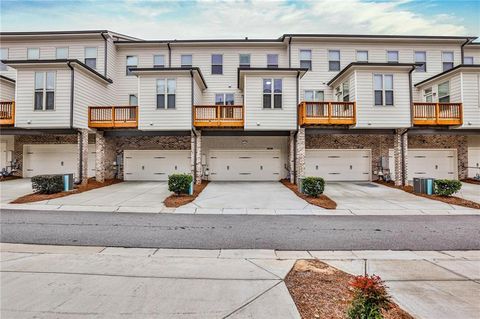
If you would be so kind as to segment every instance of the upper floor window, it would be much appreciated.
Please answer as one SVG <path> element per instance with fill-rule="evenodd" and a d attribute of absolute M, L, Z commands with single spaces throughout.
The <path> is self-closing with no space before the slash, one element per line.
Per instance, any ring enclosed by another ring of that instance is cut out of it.
<path fill-rule="evenodd" d="M 278 63 L 278 54 L 267 54 L 267 68 L 278 68 L 279 64 Z"/>
<path fill-rule="evenodd" d="M 452 52 L 442 52 L 442 61 L 443 71 L 446 71 L 453 68 L 454 66 L 454 53 Z"/>
<path fill-rule="evenodd" d="M 344 102 L 348 102 L 350 101 L 349 88 L 349 82 L 346 82 L 342 83 L 342 99 Z"/>
<path fill-rule="evenodd" d="M 234 94 L 232 93 L 218 93 L 220 94 L 215 94 L 215 105 L 234 105 Z"/>
<path fill-rule="evenodd" d="M 68 47 L 63 47 L 61 48 L 56 48 L 56 59 L 68 59 L 69 55 L 69 51 Z"/>
<path fill-rule="evenodd" d="M 393 75 L 374 74 L 374 105 L 385 105 L 389 106 L 394 105 L 393 81 L 393 80 Z"/>
<path fill-rule="evenodd" d="M 320 102 L 324 101 L 324 91 L 318 90 L 305 90 L 304 93 L 304 100 L 308 102 Z"/>
<path fill-rule="evenodd" d="M 415 63 L 419 64 L 421 64 L 417 66 L 416 69 L 419 72 L 426 72 L 426 52 L 424 51 L 416 51 L 415 54 Z"/>
<path fill-rule="evenodd" d="M 449 103 L 450 101 L 450 88 L 449 83 L 448 81 L 438 85 L 438 102 L 443 103 Z"/>
<path fill-rule="evenodd" d="M 307 68 L 305 69 L 311 70 L 312 68 L 312 51 L 310 50 L 300 50 L 300 68 Z"/>
<path fill-rule="evenodd" d="M 126 59 L 126 76 L 133 75 L 133 74 L 131 70 L 132 68 L 136 68 L 138 65 L 138 57 L 136 56 L 127 56 Z"/>
<path fill-rule="evenodd" d="M 250 67 L 250 54 L 240 54 L 239 57 L 239 66 L 242 67 Z"/>
<path fill-rule="evenodd" d="M 165 59 L 164 55 L 154 55 L 153 58 L 153 67 L 156 68 L 164 68 L 165 66 Z"/>
<path fill-rule="evenodd" d="M 181 55 L 181 67 L 188 68 L 189 68 L 193 66 L 192 59 L 192 55 L 190 54 L 186 55 Z"/>
<path fill-rule="evenodd" d="M 328 51 L 329 63 L 329 71 L 340 71 L 340 51 L 338 50 L 330 50 Z"/>
<path fill-rule="evenodd" d="M 399 61 L 399 52 L 397 51 L 387 51 L 387 62 L 390 63 L 398 63 Z"/>
<path fill-rule="evenodd" d="M 0 48 L 0 60 L 8 60 L 8 48 Z M 0 71 L 4 71 L 7 70 L 7 65 L 6 65 L 1 62 L 0 63 Z"/>
<path fill-rule="evenodd" d="M 263 79 L 263 108 L 282 108 L 282 79 Z"/>
<path fill-rule="evenodd" d="M 95 47 L 86 47 L 85 50 L 85 58 L 84 60 L 86 65 L 91 68 L 94 69 L 96 69 L 97 63 L 97 48 Z"/>
<path fill-rule="evenodd" d="M 429 88 L 428 88 L 424 90 L 424 94 L 425 102 L 429 103 L 433 102 L 433 92 L 431 87 Z"/>
<path fill-rule="evenodd" d="M 129 97 L 129 105 L 132 106 L 137 106 L 138 104 L 138 99 L 136 94 L 130 94 Z"/>
<path fill-rule="evenodd" d="M 219 75 L 223 74 L 223 55 L 221 54 L 212 54 L 211 59 L 211 74 L 219 74 Z"/>
<path fill-rule="evenodd" d="M 34 110 L 54 110 L 55 106 L 55 71 L 49 71 L 47 72 L 35 72 Z"/>
<path fill-rule="evenodd" d="M 357 51 L 356 58 L 358 63 L 359 62 L 368 62 L 368 51 L 362 50 L 364 51 Z"/>
<path fill-rule="evenodd" d="M 466 64 L 474 64 L 474 57 L 470 56 L 465 56 L 464 59 L 463 63 Z"/>
<path fill-rule="evenodd" d="M 40 59 L 40 49 L 38 48 L 28 48 L 27 51 L 27 59 L 30 60 L 35 60 Z"/>
<path fill-rule="evenodd" d="M 174 109 L 176 105 L 176 79 L 157 79 L 157 109 Z"/>

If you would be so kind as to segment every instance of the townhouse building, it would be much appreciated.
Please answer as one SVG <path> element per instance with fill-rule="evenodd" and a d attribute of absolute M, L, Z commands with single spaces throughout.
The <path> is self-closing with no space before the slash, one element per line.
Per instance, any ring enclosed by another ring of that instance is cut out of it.
<path fill-rule="evenodd" d="M 74 173 L 79 182 L 95 176 L 98 181 L 114 177 L 130 180 L 166 180 L 171 173 L 192 173 L 197 183 L 204 179 L 215 181 L 272 181 L 288 178 L 294 182 L 305 176 L 320 176 L 329 181 L 370 181 L 387 174 L 398 184 L 407 183 L 415 177 L 462 179 L 480 174 L 480 44 L 474 43 L 475 37 L 302 34 L 287 34 L 275 39 L 169 40 L 143 40 L 105 30 L 88 31 L 40 32 L 1 32 L 0 99 L 1 167 L 24 177 L 53 173 Z"/>

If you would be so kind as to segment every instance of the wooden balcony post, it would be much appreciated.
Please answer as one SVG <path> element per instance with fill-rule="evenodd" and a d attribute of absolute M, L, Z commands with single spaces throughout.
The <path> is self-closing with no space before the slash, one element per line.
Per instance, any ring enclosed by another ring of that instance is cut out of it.
<path fill-rule="evenodd" d="M 439 122 L 440 104 L 438 103 L 436 103 L 435 106 L 435 113 L 436 123 L 438 126 Z"/>
<path fill-rule="evenodd" d="M 328 102 L 328 123 L 331 124 L 332 122 L 332 102 Z"/>

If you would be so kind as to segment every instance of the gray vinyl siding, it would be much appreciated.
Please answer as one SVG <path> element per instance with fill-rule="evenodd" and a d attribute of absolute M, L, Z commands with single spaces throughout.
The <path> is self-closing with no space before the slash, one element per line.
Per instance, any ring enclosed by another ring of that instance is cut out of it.
<path fill-rule="evenodd" d="M 71 70 L 67 68 L 51 68 L 37 69 L 18 69 L 17 74 L 16 113 L 15 126 L 22 128 L 69 128 L 70 124 L 70 114 Z M 56 71 L 55 92 L 55 109 L 46 111 L 34 111 L 34 79 L 36 71 Z M 29 120 L 31 123 L 27 124 Z"/>
<path fill-rule="evenodd" d="M 15 84 L 7 81 L 3 80 L 0 79 L 0 101 L 4 102 L 7 101 L 14 101 L 15 99 Z"/>
<path fill-rule="evenodd" d="M 171 75 L 167 76 L 151 75 L 143 75 L 139 77 L 140 92 L 138 97 L 139 103 L 139 130 L 190 130 L 192 126 L 191 84 L 191 79 L 190 74 L 186 75 Z M 160 78 L 176 78 L 176 109 L 157 109 L 156 104 L 156 80 Z"/>
<path fill-rule="evenodd" d="M 461 79 L 463 83 L 463 96 L 462 100 L 463 104 L 463 113 L 464 115 L 463 128 L 473 128 L 480 129 L 480 72 L 475 73 L 463 72 L 461 74 Z"/>
<path fill-rule="evenodd" d="M 245 130 L 294 130 L 296 127 L 296 114 L 297 110 L 296 99 L 296 76 L 282 76 L 269 74 L 264 76 L 250 75 L 245 76 Z M 283 78 L 282 109 L 263 109 L 263 78 Z"/>

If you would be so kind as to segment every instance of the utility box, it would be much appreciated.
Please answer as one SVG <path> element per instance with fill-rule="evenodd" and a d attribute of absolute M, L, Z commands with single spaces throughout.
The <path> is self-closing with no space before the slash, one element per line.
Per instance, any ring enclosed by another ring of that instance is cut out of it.
<path fill-rule="evenodd" d="M 413 184 L 414 192 L 417 193 L 432 195 L 434 192 L 433 186 L 434 184 L 434 179 L 432 178 L 414 178 L 413 180 Z"/>
<path fill-rule="evenodd" d="M 73 174 L 63 174 L 64 187 L 64 191 L 69 191 L 73 190 L 74 186 L 74 179 Z"/>

